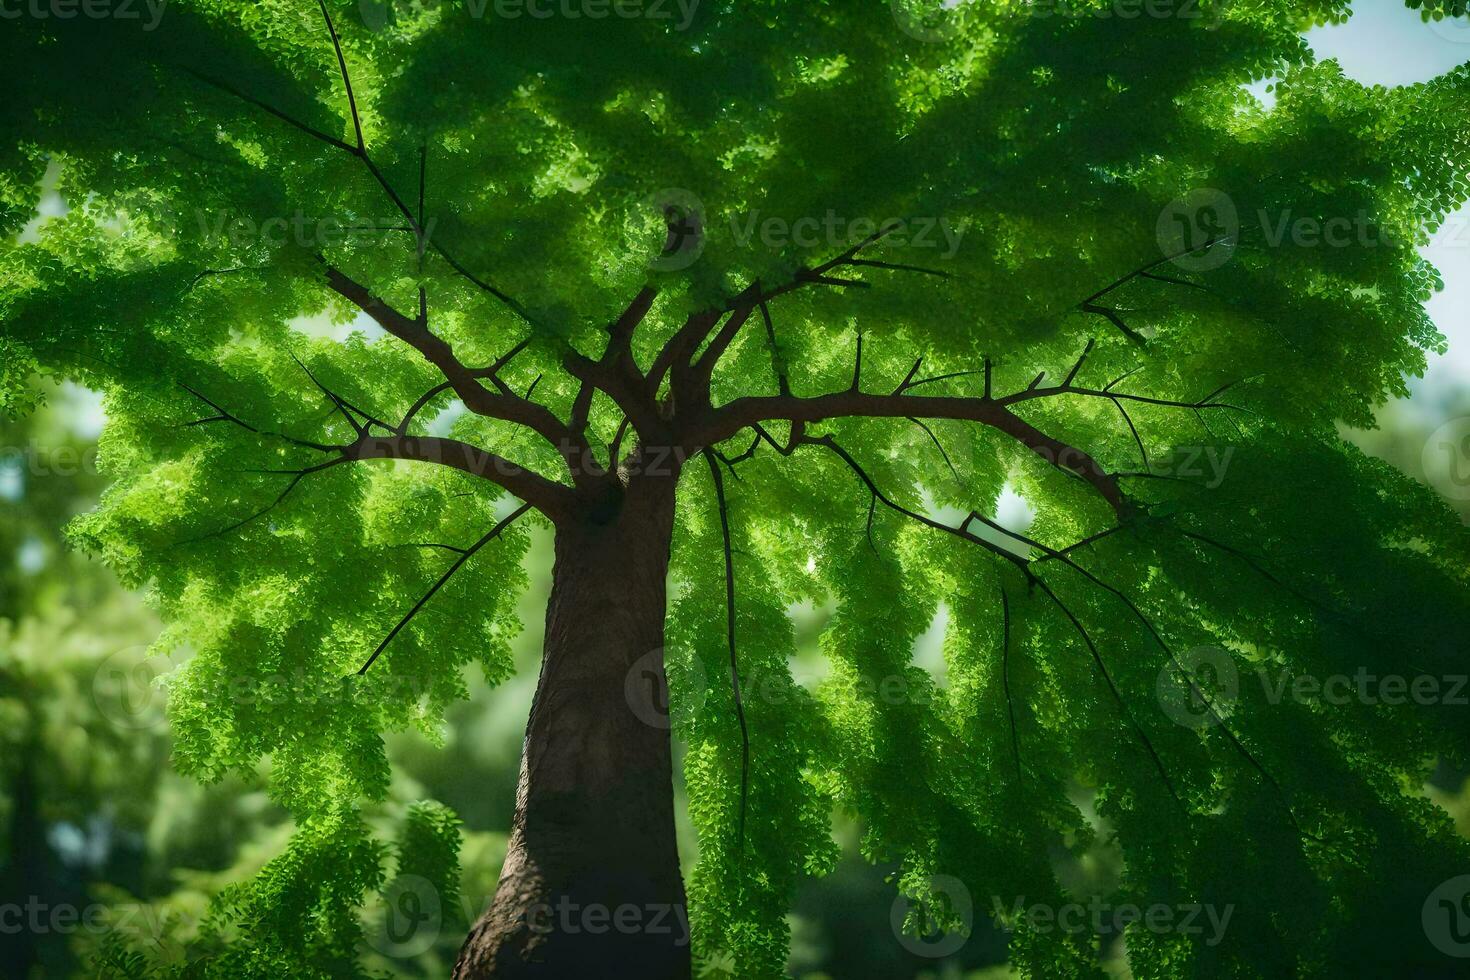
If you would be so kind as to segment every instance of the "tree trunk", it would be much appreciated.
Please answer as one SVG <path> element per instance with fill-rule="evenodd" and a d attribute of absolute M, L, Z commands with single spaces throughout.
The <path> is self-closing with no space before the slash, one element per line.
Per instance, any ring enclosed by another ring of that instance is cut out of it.
<path fill-rule="evenodd" d="M 8 833 L 10 851 L 8 864 L 0 871 L 0 908 L 29 909 L 39 899 L 35 892 L 42 892 L 41 902 L 51 901 L 54 896 L 46 894 L 48 880 L 46 827 L 40 811 L 41 797 L 36 761 L 44 750 L 37 729 L 33 727 L 29 736 L 23 740 L 16 774 L 10 786 L 11 810 Z M 23 924 L 21 928 L 0 928 L 0 962 L 9 976 L 28 977 L 39 959 L 41 943 L 35 930 Z M 22 688 L 28 700 L 32 696 L 29 688 Z"/>
<path fill-rule="evenodd" d="M 662 645 L 674 500 L 674 479 L 636 479 L 609 522 L 566 523 L 558 528 L 541 674 L 528 720 L 511 838 L 493 904 L 468 934 L 453 975 L 458 980 L 485 978 L 623 977 L 688 979 L 691 971 L 687 909 L 676 844 L 670 742 Z"/>

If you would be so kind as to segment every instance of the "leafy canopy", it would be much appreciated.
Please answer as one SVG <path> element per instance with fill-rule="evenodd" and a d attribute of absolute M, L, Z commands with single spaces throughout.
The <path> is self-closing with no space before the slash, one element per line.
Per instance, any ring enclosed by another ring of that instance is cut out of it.
<path fill-rule="evenodd" d="M 1413 793 L 1436 758 L 1460 758 L 1468 716 L 1457 708 L 1274 698 L 1255 676 L 1453 675 L 1466 615 L 1466 535 L 1433 494 L 1341 442 L 1335 424 L 1363 425 L 1442 342 L 1420 305 L 1441 283 L 1414 250 L 1468 194 L 1470 69 L 1395 91 L 1364 88 L 1311 56 L 1298 32 L 1349 12 L 1342 0 L 1157 3 L 1139 17 L 1091 0 L 1041 10 L 1023 3 L 700 2 L 681 17 L 507 17 L 500 6 L 174 1 L 152 29 L 129 19 L 24 18 L 0 35 L 11 77 L 0 183 L 0 399 L 21 411 L 25 376 L 37 368 L 106 390 L 108 498 L 73 530 L 131 585 L 146 585 L 169 625 L 157 649 L 193 651 L 170 685 L 179 765 L 207 780 L 271 757 L 275 792 L 302 828 L 286 854 L 218 908 L 246 945 L 207 962 L 222 975 L 325 975 L 352 955 L 352 905 L 382 880 L 356 801 L 385 792 L 384 730 L 437 731 L 469 664 L 503 679 L 526 538 L 514 497 L 553 522 L 589 501 L 628 448 L 719 452 L 723 469 L 691 466 L 679 485 L 669 663 L 701 855 L 691 883 L 696 947 L 753 977 L 779 974 L 786 955 L 785 905 L 799 877 L 831 867 L 834 804 L 862 819 L 865 855 L 902 866 L 901 890 L 924 899 L 936 874 L 964 882 L 972 908 L 1067 900 L 1047 854 L 1086 847 L 1097 831 L 1077 800 L 1089 799 L 1127 862 L 1111 903 L 1233 906 L 1222 941 L 1129 927 L 1127 952 L 1137 975 L 1325 975 L 1387 956 L 1432 958 L 1417 918 L 1424 894 L 1466 854 L 1445 816 Z M 1098 976 L 1091 936 L 1046 934 L 1012 921 L 1011 958 L 1032 976 Z M 830 604 L 822 684 L 795 682 L 788 607 Z M 729 687 L 724 553 L 732 563 L 750 775 Z M 1188 681 L 1198 648 L 1221 649 L 1241 682 L 1227 698 Z M 47 168 L 72 209 L 23 235 Z M 913 666 L 912 643 L 944 611 L 944 672 Z M 1025 536 L 991 521 L 1007 487 L 1032 509 Z M 1157 694 L 1173 684 L 1203 721 L 1178 725 Z M 927 910 L 949 925 L 967 910 L 939 894 Z M 1279 77 L 1268 111 L 1243 86 Z M 404 624 L 404 613 L 452 568 L 461 568 Z M 1226 459 L 1218 480 L 1190 465 Z"/>

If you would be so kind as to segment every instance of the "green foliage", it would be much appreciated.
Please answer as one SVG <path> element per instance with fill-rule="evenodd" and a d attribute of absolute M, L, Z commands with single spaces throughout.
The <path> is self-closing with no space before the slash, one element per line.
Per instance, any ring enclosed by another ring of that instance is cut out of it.
<path fill-rule="evenodd" d="M 1 111 L 0 230 L 22 227 L 48 160 L 73 210 L 0 250 L 0 407 L 27 407 L 20 381 L 35 366 L 107 391 L 104 506 L 75 522 L 73 538 L 150 595 L 168 625 L 155 654 L 188 656 L 168 682 L 180 768 L 209 781 L 270 761 L 272 794 L 296 818 L 297 836 L 253 881 L 223 893 L 186 976 L 339 976 L 357 969 L 358 905 L 384 883 L 384 851 L 355 808 L 389 792 L 383 731 L 439 732 L 468 665 L 505 679 L 527 534 L 515 524 L 442 588 L 364 676 L 355 672 L 414 600 L 510 508 L 498 487 L 453 468 L 372 459 L 300 474 L 369 419 L 400 419 L 441 377 L 401 338 L 373 336 L 321 276 L 339 268 L 402 311 L 430 296 L 428 324 L 465 365 L 489 364 L 531 334 L 500 380 L 566 418 L 579 385 L 562 367 L 569 348 L 596 357 L 604 328 L 645 285 L 659 293 L 632 353 L 646 367 L 686 315 L 754 284 L 783 285 L 895 218 L 947 230 L 943 248 L 881 240 L 851 274 L 870 288 L 809 284 L 770 302 L 774 351 L 755 317 L 714 373 L 714 404 L 777 391 L 773 363 L 803 396 L 847 390 L 860 333 L 864 390 L 891 391 L 923 354 L 925 376 L 992 368 L 995 394 L 1023 392 L 1041 370 L 1093 392 L 1040 394 L 1014 406 L 1029 425 L 1086 450 L 1124 485 L 1123 509 L 998 429 L 954 420 L 842 419 L 813 424 L 850 458 L 811 443 L 783 456 L 762 443 L 728 486 L 751 771 L 742 833 L 741 737 L 729 688 L 718 504 L 701 467 L 684 476 L 675 546 L 670 669 L 701 858 L 690 883 L 698 953 L 750 977 L 780 974 L 789 935 L 783 912 L 798 880 L 833 867 L 832 805 L 861 819 L 865 857 L 901 866 L 898 887 L 942 926 L 965 922 L 934 876 L 958 879 L 984 915 L 993 896 L 1056 906 L 1073 899 L 1048 856 L 1092 842 L 1086 795 L 1127 864 L 1110 903 L 1232 906 L 1222 942 L 1128 927 L 1128 958 L 1139 976 L 1327 975 L 1431 959 L 1416 917 L 1423 894 L 1469 855 L 1444 814 L 1413 795 L 1436 757 L 1462 762 L 1470 718 L 1455 707 L 1273 700 L 1255 676 L 1453 675 L 1470 613 L 1466 531 L 1431 493 L 1343 444 L 1335 424 L 1363 425 L 1443 343 L 1421 305 L 1442 283 L 1414 250 L 1468 195 L 1470 69 L 1402 90 L 1367 89 L 1311 57 L 1297 31 L 1348 14 L 1342 0 L 1205 3 L 1209 17 L 1024 16 L 1024 3 L 961 3 L 927 41 L 885 3 L 702 2 L 689 20 L 473 17 L 453 5 L 399 7 L 379 26 L 355 3 L 332 3 L 362 116 L 362 154 L 329 141 L 356 141 L 331 42 L 312 5 L 175 0 L 155 30 L 86 18 L 17 21 L 0 38 L 16 89 Z M 1224 648 L 1243 678 L 1219 725 L 1176 725 L 1155 693 L 1188 650 Z M 416 422 L 550 473 L 558 452 L 509 420 L 451 411 L 449 391 L 432 396 Z M 1226 196 L 1238 219 L 1229 240 L 1161 265 L 1161 221 L 1206 187 Z M 428 806 L 409 811 L 399 863 L 455 896 L 453 818 Z M 1044 934 L 1017 920 L 1009 955 L 1028 976 L 1097 976 L 1092 936 Z M 989 548 L 908 518 L 899 507 L 957 528 L 971 510 L 989 516 L 1006 488 L 1031 505 L 1033 543 L 986 530 Z M 830 604 L 825 680 L 804 686 L 791 675 L 790 606 Z M 670 189 L 700 202 L 701 254 L 679 269 L 657 260 Z M 425 159 L 429 254 L 397 227 L 405 220 L 363 163 L 367 151 L 383 180 L 410 202 Z M 912 642 L 944 613 L 943 677 L 911 664 Z M 1340 248 L 1289 230 L 1297 223 L 1353 222 L 1363 233 Z M 610 443 L 620 415 L 600 393 L 590 406 L 589 441 Z M 811 240 L 762 232 L 831 216 L 842 232 Z M 1217 481 L 1187 471 L 1203 446 L 1227 462 Z M 505 304 L 463 276 L 439 249 L 520 302 Z M 980 395 L 978 376 L 936 382 L 930 393 Z M 1269 112 L 1242 86 L 1279 76 Z M 108 968 L 129 977 L 142 965 L 117 947 Z M 1110 317 L 1084 306 L 1112 283 Z M 1236 409 L 1203 404 L 1224 385 Z"/>

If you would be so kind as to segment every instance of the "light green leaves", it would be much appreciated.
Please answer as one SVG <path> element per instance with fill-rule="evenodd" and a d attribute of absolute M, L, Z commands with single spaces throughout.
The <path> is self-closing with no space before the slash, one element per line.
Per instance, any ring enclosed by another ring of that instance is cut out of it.
<path fill-rule="evenodd" d="M 45 160 L 72 210 L 0 249 L 0 407 L 28 408 L 19 379 L 38 367 L 108 391 L 103 462 L 115 486 L 73 534 L 134 586 L 147 586 L 170 625 L 159 650 L 193 655 L 170 684 L 180 765 L 206 779 L 271 760 L 273 791 L 301 822 L 301 834 L 258 884 L 227 898 L 220 918 L 261 934 L 261 964 L 310 973 L 351 958 L 350 907 L 380 881 L 379 854 L 351 807 L 387 791 L 384 730 L 437 731 L 470 666 L 502 680 L 527 537 L 517 524 L 471 558 L 464 553 L 514 506 L 492 483 L 429 460 L 358 458 L 363 438 L 443 433 L 571 484 L 557 441 L 493 412 L 463 412 L 423 351 L 441 341 L 495 404 L 531 397 L 558 421 L 586 408 L 588 443 L 604 455 L 623 421 L 608 389 L 580 401 L 570 353 L 599 356 L 609 324 L 646 285 L 658 293 L 631 343 L 632 367 L 644 372 L 685 318 L 759 283 L 773 298 L 734 338 L 711 379 L 714 405 L 780 391 L 1008 399 L 1012 427 L 944 416 L 773 421 L 712 448 L 727 458 L 738 663 L 750 738 L 747 794 L 725 630 L 723 544 L 712 486 L 697 465 L 681 485 L 669 632 L 676 719 L 703 853 L 690 884 L 699 954 L 748 976 L 778 975 L 787 951 L 784 910 L 798 881 L 836 859 L 826 820 L 834 804 L 862 822 L 864 854 L 898 866 L 901 890 L 919 904 L 939 880 L 962 882 L 974 909 L 1066 901 L 1095 886 L 1113 903 L 1234 906 L 1225 942 L 1131 928 L 1127 948 L 1138 975 L 1326 973 L 1361 952 L 1342 939 L 1412 903 L 1434 860 L 1464 859 L 1439 817 L 1403 796 L 1434 757 L 1461 749 L 1467 717 L 1442 702 L 1404 707 L 1282 699 L 1257 676 L 1452 675 L 1466 620 L 1466 535 L 1426 491 L 1343 446 L 1336 424 L 1364 425 L 1442 343 L 1421 304 L 1442 283 L 1414 249 L 1470 192 L 1466 68 L 1421 86 L 1373 92 L 1309 57 L 1298 30 L 1348 13 L 1345 2 L 1154 5 L 1135 18 L 1091 2 L 1043 17 L 1030 4 L 700 3 L 687 19 L 512 17 L 482 7 L 331 4 L 354 87 L 350 104 L 331 41 L 309 4 L 177 2 L 148 36 L 86 19 L 18 23 L 0 41 L 19 86 L 5 108 L 0 228 L 25 222 Z M 1177 725 L 1156 694 L 1182 653 L 1222 649 L 1245 681 L 1211 725 Z M 1094 975 L 1091 935 L 1055 937 L 1016 921 L 1011 958 L 1032 975 Z M 452 820 L 422 809 L 401 846 L 446 896 L 452 891 Z M 1117 842 L 1125 869 L 1115 882 L 1078 884 L 1067 859 L 1101 836 Z M 459 557 L 467 561 L 361 676 L 364 660 Z M 800 649 L 788 612 L 801 603 L 827 616 L 816 651 Z M 912 663 L 915 639 L 943 621 L 943 670 Z M 1030 515 L 1025 534 L 986 522 L 1017 497 Z M 369 327 L 380 302 L 406 312 L 396 337 Z M 1278 76 L 1276 107 L 1263 111 L 1242 86 Z M 366 298 L 327 288 L 327 268 L 365 284 Z M 319 927 L 303 939 L 272 936 L 295 915 Z M 939 902 L 939 922 L 965 925 L 959 904 Z"/>

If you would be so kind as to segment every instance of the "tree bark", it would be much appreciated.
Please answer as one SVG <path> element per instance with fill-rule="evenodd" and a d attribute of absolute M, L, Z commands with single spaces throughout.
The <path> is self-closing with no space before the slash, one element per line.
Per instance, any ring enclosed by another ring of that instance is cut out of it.
<path fill-rule="evenodd" d="M 511 838 L 494 901 L 467 937 L 453 975 L 457 980 L 582 977 L 689 978 L 691 967 L 687 910 L 675 835 L 670 734 L 662 647 L 674 502 L 674 478 L 636 479 L 603 524 L 592 518 L 559 525 L 541 672 L 526 731 Z"/>

